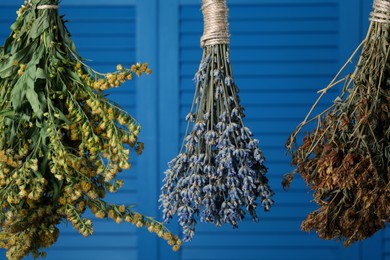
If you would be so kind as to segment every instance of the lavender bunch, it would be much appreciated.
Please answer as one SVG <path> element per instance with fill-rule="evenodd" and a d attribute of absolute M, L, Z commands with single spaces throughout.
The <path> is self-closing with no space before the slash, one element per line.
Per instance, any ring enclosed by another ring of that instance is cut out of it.
<path fill-rule="evenodd" d="M 268 184 L 268 180 L 266 176 L 267 169 L 264 165 L 265 159 L 262 152 L 258 147 L 259 140 L 253 138 L 252 132 L 243 124 L 244 110 L 240 105 L 238 94 L 239 90 L 233 80 L 229 56 L 229 47 L 225 44 L 205 46 L 202 62 L 195 76 L 196 90 L 190 113 L 186 117 L 188 124 L 185 138 L 180 153 L 168 165 L 160 199 L 163 210 L 163 217 L 166 222 L 176 213 L 179 218 L 179 223 L 183 227 L 184 241 L 190 241 L 195 234 L 196 216 L 200 214 L 200 221 L 212 223 L 218 226 L 228 223 L 237 228 L 238 222 L 243 220 L 247 210 L 255 221 L 258 220 L 256 209 L 259 202 L 267 212 L 273 203 L 271 197 L 273 193 Z M 192 131 L 188 131 L 192 125 Z"/>

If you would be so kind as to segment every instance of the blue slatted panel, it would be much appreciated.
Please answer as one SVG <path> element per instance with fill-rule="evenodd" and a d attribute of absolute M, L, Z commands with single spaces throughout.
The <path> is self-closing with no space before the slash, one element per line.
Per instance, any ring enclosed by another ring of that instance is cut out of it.
<path fill-rule="evenodd" d="M 387 226 L 384 231 L 382 231 L 383 234 L 381 238 L 382 246 L 382 260 L 390 260 L 390 228 L 387 224 Z"/>
<path fill-rule="evenodd" d="M 136 10 L 135 6 L 129 5 L 96 5 L 84 3 L 84 6 L 67 5 L 61 6 L 60 12 L 70 21 L 67 26 L 81 55 L 91 67 L 100 72 L 114 71 L 118 63 L 129 66 L 136 61 L 135 54 Z M 79 260 L 90 258 L 101 260 L 110 259 L 121 260 L 138 259 L 138 246 L 139 246 L 135 227 L 125 223 L 118 225 L 112 221 L 104 220 L 94 220 L 95 234 L 87 239 L 78 234 L 71 225 L 62 225 L 60 237 L 55 245 L 48 250 L 48 260 L 66 260 L 70 259 Z M 138 176 L 137 162 L 133 162 L 133 168 L 129 171 L 121 173 L 118 177 L 126 180 L 123 187 L 118 193 L 107 195 L 107 201 L 122 204 L 138 204 L 137 190 Z M 120 88 L 109 91 L 109 98 L 118 103 L 131 114 L 136 116 L 136 91 L 135 82 L 128 82 Z M 16 17 L 15 11 L 19 7 L 14 4 L 15 0 L 2 0 L 0 4 L 0 41 L 3 42 L 9 33 L 9 27 Z M 137 159 L 134 152 L 133 159 Z"/>
<path fill-rule="evenodd" d="M 390 228 L 388 227 L 387 227 L 384 232 L 384 235 L 382 239 L 383 243 L 383 260 L 390 260 Z"/>
<path fill-rule="evenodd" d="M 260 223 L 252 223 L 250 219 L 241 224 L 238 230 L 233 230 L 229 227 L 216 228 L 208 224 L 199 224 L 195 238 L 192 242 L 185 245 L 182 254 L 182 260 L 196 260 L 227 259 L 231 260 L 262 259 L 328 259 L 337 259 L 340 247 L 334 242 L 325 242 L 317 238 L 315 234 L 308 234 L 300 231 L 300 223 L 309 212 L 316 207 L 309 202 L 312 198 L 302 180 L 298 178 L 287 193 L 281 189 L 281 176 L 289 171 L 289 157 L 285 156 L 284 144 L 288 135 L 304 117 L 317 97 L 316 91 L 326 86 L 337 71 L 340 63 L 339 56 L 339 2 L 333 0 L 304 3 L 296 3 L 280 4 L 271 2 L 254 4 L 230 4 L 231 56 L 235 80 L 241 90 L 240 95 L 242 104 L 246 109 L 246 123 L 260 140 L 260 145 L 266 156 L 270 182 L 276 193 L 275 197 L 276 203 L 269 213 L 260 213 Z M 186 123 L 183 119 L 189 110 L 194 89 L 193 76 L 199 65 L 202 52 L 199 46 L 199 39 L 202 34 L 203 23 L 199 5 L 183 5 L 180 9 L 180 71 L 180 139 L 184 134 Z M 328 106 L 330 102 L 324 102 L 319 108 Z"/>
<path fill-rule="evenodd" d="M 387 224 L 387 226 L 383 232 L 382 241 L 382 260 L 390 260 L 390 228 Z"/>
<path fill-rule="evenodd" d="M 357 27 L 362 28 L 361 38 L 365 35 L 366 20 L 372 0 L 359 0 L 360 6 L 350 10 L 360 10 L 359 14 L 347 14 L 345 0 L 227 0 L 230 7 L 230 26 L 232 35 L 231 54 L 235 79 L 241 90 L 240 96 L 247 115 L 245 122 L 253 131 L 266 155 L 270 181 L 277 194 L 275 198 L 276 204 L 270 213 L 260 213 L 261 223 L 253 223 L 248 218 L 236 231 L 227 226 L 216 228 L 208 224 L 199 224 L 194 241 L 185 245 L 181 252 L 173 253 L 163 240 L 160 249 L 154 248 L 156 238 L 144 231 L 137 233 L 135 228 L 125 224 L 117 225 L 105 220 L 95 220 L 95 235 L 85 240 L 70 227 L 63 226 L 60 239 L 50 251 L 47 259 L 70 259 L 81 260 L 86 258 L 122 260 L 166 260 L 234 260 L 291 259 L 308 260 L 357 259 L 390 260 L 390 233 L 389 228 L 361 245 L 354 246 L 351 255 L 337 243 L 319 240 L 315 234 L 307 234 L 300 231 L 300 223 L 307 213 L 315 209 L 304 183 L 298 178 L 287 193 L 282 190 L 280 184 L 282 175 L 290 170 L 290 158 L 285 156 L 284 143 L 288 135 L 303 118 L 316 98 L 316 91 L 325 87 L 349 54 L 344 50 L 348 46 L 352 49 L 346 29 L 352 24 L 349 15 L 363 17 Z M 154 71 L 152 84 L 136 90 L 134 82 L 110 92 L 110 98 L 118 102 L 134 115 L 138 112 L 147 131 L 147 150 L 141 160 L 135 160 L 132 171 L 122 174 L 126 182 L 122 191 L 109 197 L 110 201 L 145 205 L 146 200 L 154 200 L 156 186 L 146 180 L 157 177 L 154 166 L 160 162 L 162 173 L 167 162 L 177 151 L 176 144 L 182 140 L 185 124 L 183 120 L 188 111 L 194 88 L 192 79 L 202 57 L 199 42 L 203 26 L 199 0 L 65 0 L 60 11 L 71 21 L 68 25 L 80 52 L 96 70 L 104 72 L 114 69 L 117 63 L 128 65 L 135 60 L 136 45 L 148 48 L 144 51 L 161 59 L 158 68 L 152 56 L 148 56 Z M 16 0 L 0 0 L 0 43 L 9 33 L 9 25 L 15 20 Z M 333 89 L 319 109 L 326 107 L 338 91 Z M 156 212 L 155 203 L 148 203 L 145 212 Z M 136 104 L 135 99 L 147 98 L 145 105 Z M 136 35 L 136 15 L 144 21 L 138 20 L 137 27 L 142 29 Z M 162 15 L 153 13 L 159 4 Z M 160 43 L 153 45 L 154 37 L 159 37 Z M 176 231 L 176 224 L 173 220 L 170 226 Z M 154 140 L 155 133 L 159 133 L 160 140 Z M 160 125 L 154 129 L 154 124 L 158 121 Z M 141 165 L 145 172 L 136 169 Z M 175 137 L 167 136 L 171 131 Z M 150 162 L 151 168 L 144 167 Z"/>

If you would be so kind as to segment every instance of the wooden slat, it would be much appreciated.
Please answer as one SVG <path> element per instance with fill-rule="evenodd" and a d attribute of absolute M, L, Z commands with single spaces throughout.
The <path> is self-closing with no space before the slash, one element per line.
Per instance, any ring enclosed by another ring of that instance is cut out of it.
<path fill-rule="evenodd" d="M 390 227 L 388 227 L 384 229 L 384 236 L 389 239 L 390 239 Z"/>
<path fill-rule="evenodd" d="M 298 124 L 304 118 L 276 118 L 279 120 L 274 120 L 267 118 L 263 118 L 259 120 L 244 120 L 244 125 L 252 129 L 251 131 L 256 139 L 260 139 L 261 144 L 264 144 L 263 141 L 268 138 L 283 138 L 283 137 L 287 138 L 292 132 Z M 179 135 L 184 137 L 186 128 L 188 122 L 182 121 L 180 125 L 181 130 Z M 279 125 L 283 128 L 274 129 L 273 127 L 276 125 Z M 303 134 L 297 137 L 299 138 L 303 138 L 305 134 Z M 193 130 L 191 124 L 189 131 Z M 278 141 L 277 144 L 281 144 Z M 311 128 L 306 129 L 310 130 Z"/>
<path fill-rule="evenodd" d="M 292 20 L 285 20 L 263 19 L 259 16 L 255 19 L 246 20 L 240 19 L 230 19 L 230 26 L 229 28 L 232 35 L 250 33 L 258 33 L 265 34 L 269 33 L 273 34 L 278 33 L 300 33 L 321 32 L 328 33 L 330 32 L 337 33 L 337 29 L 338 23 L 337 19 L 320 19 L 316 18 L 312 19 Z M 185 20 L 180 24 L 180 28 L 183 32 L 183 34 L 197 34 L 199 35 L 203 33 L 202 27 L 204 23 L 200 20 Z"/>
<path fill-rule="evenodd" d="M 292 75 L 297 76 L 301 75 L 303 77 L 313 75 L 329 75 L 334 74 L 337 72 L 335 68 L 336 64 L 333 62 L 327 62 L 319 63 L 315 62 L 311 63 L 310 62 L 304 63 L 295 62 L 287 63 L 268 63 L 270 64 L 255 62 L 250 63 L 238 62 L 234 65 L 234 73 L 244 75 Z M 193 69 L 196 65 L 182 64 L 181 67 L 181 72 L 183 76 L 191 76 L 195 73 Z"/>
<path fill-rule="evenodd" d="M 198 248 L 203 250 L 210 249 L 218 248 L 223 249 L 228 249 L 232 247 L 239 248 L 241 247 L 251 249 L 249 248 L 255 249 L 258 247 L 269 248 L 277 245 L 280 248 L 288 248 L 299 247 L 303 244 L 308 247 L 323 247 L 323 241 L 307 234 L 303 233 L 295 233 L 291 234 L 287 233 L 273 235 L 269 234 L 240 234 L 240 239 L 237 239 L 237 236 L 233 233 L 226 234 L 197 234 L 196 240 L 195 238 L 188 247 L 192 249 Z M 214 241 L 211 245 L 210 241 Z"/>
<path fill-rule="evenodd" d="M 236 5 L 231 7 L 229 16 L 231 20 L 238 19 L 244 20 L 269 19 L 275 20 L 292 19 L 290 20 L 297 19 L 337 19 L 337 3 L 328 2 L 324 3 L 313 3 L 301 4 L 292 2 L 291 4 L 277 4 L 267 3 L 263 4 L 259 3 L 251 5 Z M 182 6 L 181 11 L 180 18 L 184 20 L 197 19 L 201 18 L 201 14 L 199 6 Z"/>
<path fill-rule="evenodd" d="M 258 75 L 255 77 L 245 77 L 240 75 L 233 72 L 235 81 L 237 85 L 241 91 L 250 91 L 257 90 L 263 93 L 267 92 L 272 93 L 278 93 L 287 94 L 296 92 L 303 93 L 311 93 L 316 92 L 321 89 L 326 87 L 329 83 L 334 75 L 330 75 L 321 77 L 313 76 L 301 77 L 294 77 L 294 75 L 290 77 L 282 77 L 276 75 L 272 77 L 265 77 Z M 181 92 L 185 92 L 194 93 L 195 89 L 195 84 L 193 80 L 193 75 L 189 76 L 183 76 L 180 80 Z M 336 87 L 331 89 L 326 93 L 338 92 L 338 88 Z M 196 67 L 194 66 L 194 72 Z"/>
<path fill-rule="evenodd" d="M 287 95 L 276 95 L 273 93 L 245 92 L 241 91 L 239 94 L 242 101 L 244 105 L 251 106 L 255 106 L 258 108 L 267 106 L 274 107 L 297 107 L 310 108 L 317 98 L 318 94 L 314 92 L 310 93 L 290 93 Z M 182 101 L 182 106 L 190 107 L 193 99 L 193 93 L 181 93 L 180 98 Z"/>
<path fill-rule="evenodd" d="M 335 33 L 329 33 L 325 34 L 320 32 L 318 33 L 314 32 L 309 34 L 299 34 L 301 33 L 293 34 L 236 34 L 231 37 L 231 44 L 232 48 L 239 47 L 267 47 L 271 46 L 275 47 L 298 46 L 311 46 L 309 47 L 318 46 L 336 46 L 335 39 Z M 199 47 L 199 35 L 182 35 L 181 39 L 180 39 L 182 46 L 187 46 L 184 48 Z"/>
<path fill-rule="evenodd" d="M 267 247 L 263 247 L 260 245 L 255 248 L 238 247 L 206 249 L 202 248 L 184 249 L 182 253 L 183 256 L 182 260 L 256 260 L 260 259 L 275 260 L 308 260 L 314 259 L 323 260 L 336 259 L 337 255 L 335 252 L 337 248 L 332 246 L 324 247 L 285 247 L 281 246 Z"/>
<path fill-rule="evenodd" d="M 291 107 L 291 111 L 286 111 L 285 106 L 281 106 L 271 107 L 268 108 L 259 103 L 259 104 L 252 105 L 248 104 L 245 108 L 245 114 L 244 123 L 247 122 L 246 124 L 251 124 L 256 129 L 253 131 L 264 130 L 259 127 L 265 127 L 275 122 L 278 127 L 278 123 L 282 123 L 286 121 L 291 122 L 295 122 L 298 124 L 309 111 L 310 107 Z M 182 106 L 180 114 L 180 125 L 185 126 L 188 124 L 185 120 L 186 115 L 190 112 L 190 107 L 188 103 L 186 106 Z M 277 128 L 275 126 L 276 133 L 291 128 L 297 125 L 281 125 L 279 126 L 285 129 Z M 318 109 L 324 109 L 332 103 L 325 103 L 320 105 Z M 181 129 L 182 133 L 183 133 L 185 129 Z M 275 113 L 267 113 L 271 111 Z"/>
<path fill-rule="evenodd" d="M 73 21 L 88 21 L 92 19 L 101 20 L 116 20 L 120 19 L 135 20 L 136 10 L 133 6 L 124 6 L 126 5 L 118 6 L 112 5 L 113 1 L 111 3 L 103 6 L 97 6 L 93 4 L 89 3 L 88 5 L 84 6 L 62 6 L 59 12 L 66 14 L 66 18 Z"/>
<path fill-rule="evenodd" d="M 264 0 L 261 2 L 262 4 L 273 5 L 277 4 L 286 5 L 294 4 L 297 5 L 313 4 L 322 5 L 327 5 L 332 4 L 337 5 L 339 1 L 335 0 Z M 179 0 L 178 3 L 182 6 L 190 6 L 199 5 L 199 2 L 196 0 Z M 241 0 L 230 0 L 229 4 L 232 6 L 243 5 L 243 1 Z M 257 5 L 259 4 L 258 0 L 245 0 L 245 4 L 248 5 Z"/>
<path fill-rule="evenodd" d="M 135 17 L 135 8 L 132 6 L 115 6 L 110 3 L 110 5 L 100 6 L 92 5 L 90 3 L 83 6 L 73 6 L 61 5 L 60 13 L 66 15 L 65 18 L 66 19 L 74 21 L 89 21 L 94 20 L 99 22 L 100 21 L 127 20 L 134 21 Z M 2 0 L 6 2 L 0 3 L 0 22 L 9 19 L 6 21 L 14 21 L 16 18 L 16 12 L 21 5 L 23 1 L 7 0 Z M 132 1 L 130 0 L 123 0 L 126 1 Z"/>
<path fill-rule="evenodd" d="M 63 233 L 53 249 L 59 248 L 57 249 L 80 250 L 84 250 L 89 247 L 90 249 L 101 248 L 113 248 L 117 247 L 122 248 L 135 247 L 137 244 L 137 239 L 134 233 L 132 234 L 129 232 L 128 234 L 124 233 L 105 233 L 99 232 L 89 237 L 85 238 L 75 230 L 72 230 L 75 232 L 69 233 Z"/>
<path fill-rule="evenodd" d="M 92 65 L 95 63 L 108 63 L 114 65 L 118 64 L 120 60 L 121 61 L 127 61 L 121 65 L 126 66 L 130 66 L 130 63 L 135 63 L 136 59 L 134 51 L 131 51 L 131 49 L 114 49 L 109 51 L 103 50 L 98 51 L 89 49 L 77 48 L 81 52 L 84 59 L 89 60 L 91 60 L 87 62 Z M 111 69 L 113 70 L 116 68 L 114 67 Z"/>
<path fill-rule="evenodd" d="M 95 33 L 96 34 L 122 34 L 135 35 L 135 30 L 136 22 L 133 17 L 131 17 L 127 14 L 120 16 L 115 16 L 109 19 L 104 18 L 99 16 L 99 14 L 95 14 L 83 19 L 72 16 L 73 17 L 68 17 L 66 24 L 72 34 L 82 34 L 87 35 Z"/>
<path fill-rule="evenodd" d="M 67 260 L 72 259 L 77 260 L 88 259 L 92 258 L 98 260 L 106 260 L 108 256 L 110 259 L 121 260 L 137 259 L 138 253 L 135 248 L 127 247 L 89 247 L 91 248 L 85 247 L 80 249 L 70 248 L 56 248 L 55 246 L 47 251 L 48 255 L 46 259 L 51 260 Z M 31 257 L 26 258 L 26 260 L 33 260 L 33 258 Z"/>
<path fill-rule="evenodd" d="M 270 234 L 295 233 L 300 233 L 300 226 L 303 219 L 297 218 L 283 218 L 285 219 L 270 218 L 269 216 L 272 212 L 262 212 L 258 211 L 259 218 L 259 222 L 255 223 L 249 218 L 243 222 L 239 223 L 239 227 L 237 229 L 233 229 L 230 225 L 222 225 L 221 227 L 217 227 L 213 224 L 200 222 L 196 229 L 198 234 L 214 234 L 218 235 L 229 234 L 234 234 L 238 237 L 242 234 Z"/>
<path fill-rule="evenodd" d="M 100 46 L 104 46 L 104 48 L 109 49 L 107 48 L 114 49 L 118 48 L 120 49 L 124 49 L 134 46 L 134 41 L 135 41 L 134 37 L 131 37 L 131 35 L 121 35 L 117 34 L 119 35 L 115 35 L 107 37 L 103 37 L 99 35 L 95 35 L 89 36 L 79 35 L 71 38 L 75 41 L 76 45 L 79 49 L 82 48 L 87 48 L 91 46 L 91 45 L 95 45 L 96 47 Z"/>
<path fill-rule="evenodd" d="M 291 62 L 309 62 L 334 61 L 336 60 L 337 48 L 314 48 L 310 49 L 304 48 L 293 48 L 293 47 L 281 49 L 276 47 L 267 49 L 258 47 L 260 48 L 233 48 L 231 52 L 231 60 L 234 67 L 236 62 L 249 62 L 251 61 L 268 63 Z M 193 62 L 193 64 L 197 64 L 200 62 L 202 50 L 199 48 L 195 47 L 192 49 L 182 49 L 181 52 L 182 59 L 182 63 L 188 63 Z"/>
<path fill-rule="evenodd" d="M 385 254 L 390 254 L 390 236 L 385 235 L 385 238 L 383 239 L 384 247 L 383 245 L 384 251 Z"/>

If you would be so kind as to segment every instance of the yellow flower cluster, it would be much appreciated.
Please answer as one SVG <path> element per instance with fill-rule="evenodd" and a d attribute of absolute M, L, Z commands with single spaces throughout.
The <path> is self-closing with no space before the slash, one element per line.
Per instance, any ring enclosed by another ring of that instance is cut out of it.
<path fill-rule="evenodd" d="M 157 234 L 161 238 L 167 241 L 170 246 L 172 246 L 173 250 L 176 251 L 180 249 L 182 242 L 178 237 L 174 235 L 164 226 L 162 224 L 151 218 L 148 218 L 140 214 L 133 211 L 128 207 L 121 205 L 120 206 L 111 204 L 109 206 L 101 201 L 90 200 L 90 208 L 95 217 L 99 218 L 103 218 L 108 217 L 112 219 L 119 224 L 124 221 L 130 223 L 134 225 L 138 228 L 147 227 L 148 231 Z"/>
<path fill-rule="evenodd" d="M 125 221 L 140 227 L 145 226 L 150 231 L 167 240 L 174 250 L 180 249 L 181 242 L 178 237 L 174 236 L 161 224 L 140 214 L 132 212 L 129 207 L 107 204 L 103 200 L 107 192 L 115 192 L 123 186 L 123 180 L 116 179 L 118 173 L 131 167 L 129 161 L 130 149 L 134 149 L 137 154 L 141 154 L 144 144 L 137 141 L 141 126 L 127 113 L 104 99 L 93 90 L 89 90 L 81 85 L 76 85 L 67 89 L 78 94 L 68 96 L 65 100 L 65 117 L 68 123 L 61 122 L 61 117 L 58 111 L 50 110 L 44 114 L 47 122 L 46 134 L 49 140 L 49 152 L 34 149 L 31 139 L 21 145 L 17 152 L 10 149 L 0 151 L 0 187 L 4 188 L 0 194 L 6 197 L 6 208 L 12 208 L 21 201 L 25 203 L 25 210 L 20 212 L 12 212 L 12 216 L 23 220 L 23 227 L 31 227 L 25 235 L 17 238 L 16 233 L 8 231 L 12 239 L 3 240 L 1 246 L 8 249 L 9 259 L 15 259 L 27 252 L 31 251 L 38 227 L 43 229 L 41 245 L 49 246 L 54 243 L 58 235 L 50 237 L 43 232 L 55 226 L 63 216 L 84 236 L 88 236 L 93 233 L 92 220 L 81 217 L 88 206 L 97 218 L 111 218 L 117 223 Z M 56 199 L 57 203 L 55 210 L 50 208 L 52 219 L 43 225 L 41 217 L 31 217 L 25 218 L 29 211 L 42 210 L 41 201 L 49 199 L 45 196 Z M 48 182 L 42 175 L 42 163 L 47 160 L 47 170 L 53 178 L 50 183 L 55 187 L 48 187 Z M 131 69 L 133 73 L 148 71 L 147 65 L 135 64 Z M 1 229 L 6 230 L 8 222 L 6 220 Z M 32 159 L 28 159 L 32 153 L 38 155 Z M 14 220 L 10 218 L 9 225 L 14 226 Z M 80 70 L 78 63 L 74 67 L 76 71 Z M 123 70 L 122 66 L 117 66 L 119 71 Z M 107 76 L 106 79 L 111 79 L 115 76 Z M 52 188 L 49 194 L 43 194 Z M 25 128 L 32 128 L 29 123 Z"/>
<path fill-rule="evenodd" d="M 8 249 L 6 255 L 8 259 L 20 259 L 32 251 L 35 258 L 44 257 L 46 254 L 42 252 L 35 251 L 35 245 L 38 244 L 43 247 L 49 247 L 56 241 L 59 235 L 59 229 L 55 226 L 60 220 L 60 216 L 54 212 L 54 208 L 51 206 L 45 206 L 34 210 L 32 214 L 29 214 L 29 211 L 25 209 L 12 211 L 8 211 L 5 215 L 1 233 L 0 234 L 0 247 Z M 24 221 L 28 218 L 29 222 Z"/>
<path fill-rule="evenodd" d="M 140 63 L 136 63 L 136 64 L 131 66 L 131 71 L 135 73 L 136 73 L 137 76 L 141 76 L 143 74 L 141 73 L 146 73 L 148 75 L 152 73 L 152 71 L 149 67 L 148 69 L 148 64 L 146 63 L 142 64 Z"/>
<path fill-rule="evenodd" d="M 22 17 L 28 9 L 25 5 L 22 5 L 16 12 L 18 18 Z"/>
<path fill-rule="evenodd" d="M 26 68 L 26 65 L 25 64 L 21 64 L 20 67 L 20 68 L 17 73 L 18 73 L 19 76 L 21 76 L 24 72 Z"/>
<path fill-rule="evenodd" d="M 125 68 L 120 64 L 118 64 L 115 72 L 111 73 L 104 74 L 104 77 L 99 77 L 98 73 L 94 78 L 90 75 L 85 73 L 82 68 L 82 64 L 80 62 L 76 64 L 74 69 L 78 73 L 79 77 L 83 79 L 87 85 L 91 86 L 93 89 L 101 91 L 106 90 L 112 88 L 117 88 L 128 80 L 133 80 L 133 73 L 140 77 L 144 73 L 148 75 L 152 73 L 152 70 L 149 68 L 147 63 L 137 63 L 131 66 L 130 70 Z"/>

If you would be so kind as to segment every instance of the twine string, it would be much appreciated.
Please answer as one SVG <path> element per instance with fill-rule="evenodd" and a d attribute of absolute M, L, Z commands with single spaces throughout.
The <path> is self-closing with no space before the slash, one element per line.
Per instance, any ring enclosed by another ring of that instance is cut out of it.
<path fill-rule="evenodd" d="M 57 9 L 60 7 L 57 5 L 39 5 L 36 7 L 38 10 L 53 9 Z"/>
<path fill-rule="evenodd" d="M 373 5 L 373 10 L 370 15 L 370 21 L 381 23 L 383 23 L 390 24 L 390 1 L 388 0 L 374 0 Z"/>
<path fill-rule="evenodd" d="M 55 9 L 59 9 L 59 6 L 57 5 L 40 5 L 36 6 L 36 9 L 40 10 Z M 28 0 L 27 4 L 31 6 L 32 6 L 31 0 Z"/>
<path fill-rule="evenodd" d="M 202 11 L 204 19 L 204 32 L 201 38 L 201 48 L 209 45 L 224 44 L 229 44 L 230 42 L 229 26 L 228 19 L 228 10 L 226 0 L 202 0 Z"/>

